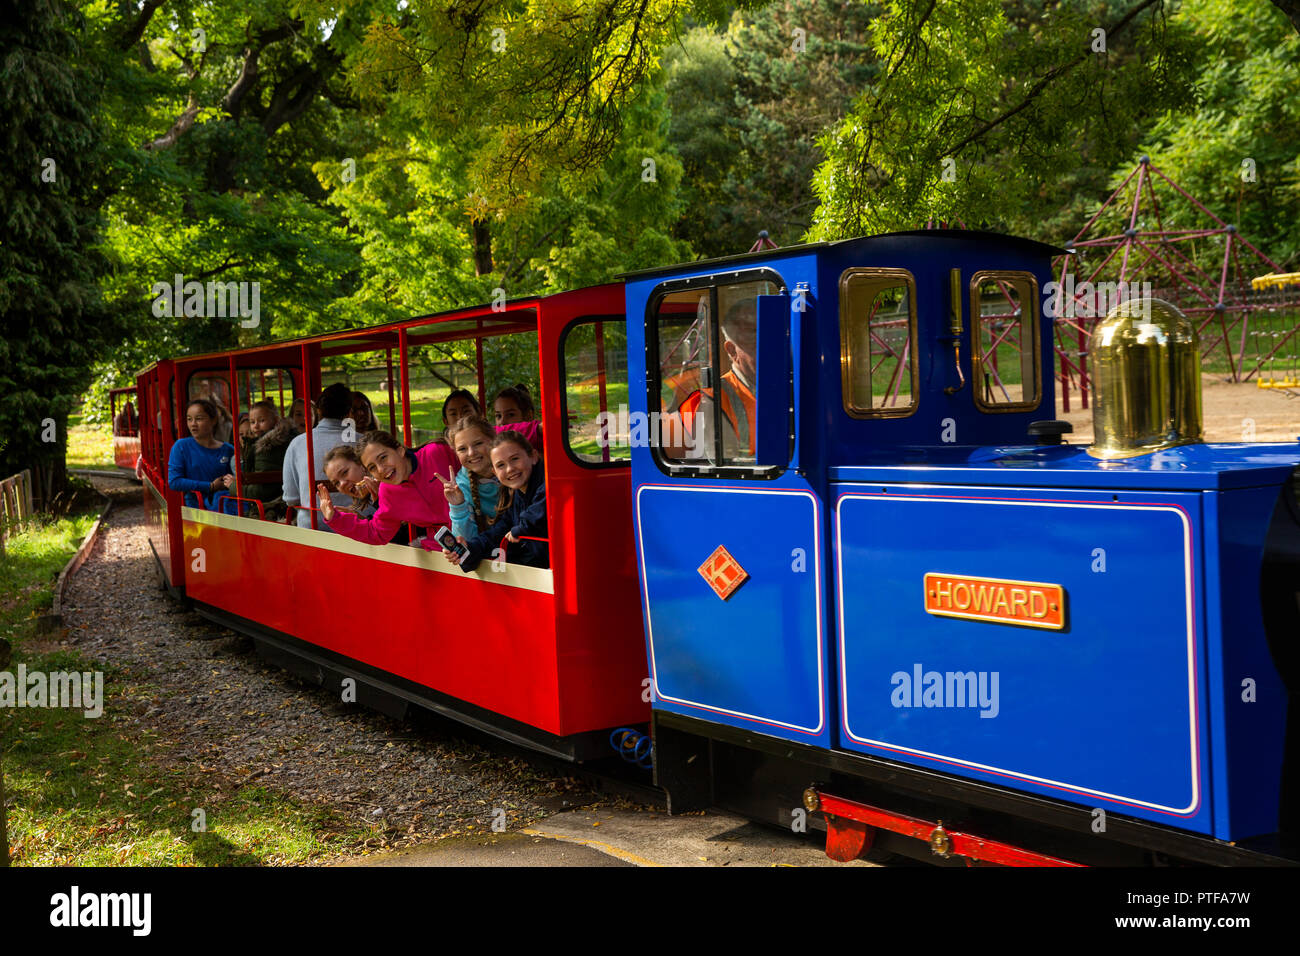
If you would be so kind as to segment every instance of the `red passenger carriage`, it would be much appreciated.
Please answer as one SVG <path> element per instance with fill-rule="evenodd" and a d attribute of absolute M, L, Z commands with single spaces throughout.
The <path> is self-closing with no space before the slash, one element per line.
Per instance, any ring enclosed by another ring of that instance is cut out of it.
<path fill-rule="evenodd" d="M 198 613 L 253 636 L 263 654 L 358 701 L 397 715 L 414 703 L 537 749 L 579 760 L 603 752 L 610 728 L 647 722 L 650 708 L 642 698 L 645 660 L 631 531 L 629 466 L 580 440 L 594 414 L 620 393 L 612 378 L 626 378 L 623 343 L 623 287 L 609 286 L 444 313 L 374 327 L 232 351 L 160 361 L 140 373 L 136 394 L 140 406 L 145 502 L 152 547 L 167 586 L 193 602 Z M 490 414 L 483 362 L 502 335 L 537 344 L 551 568 L 489 565 L 469 575 L 418 547 L 364 545 L 339 535 L 266 520 L 260 504 L 241 495 L 246 483 L 276 481 L 280 475 L 236 473 L 235 501 L 224 513 L 188 506 L 166 485 L 167 457 L 182 433 L 185 404 L 196 396 L 216 399 L 237 419 L 253 400 L 266 397 L 287 413 L 293 398 L 320 394 L 323 367 L 344 356 L 377 355 L 386 369 L 387 413 L 379 421 L 415 448 L 409 367 L 418 350 L 451 342 L 473 345 L 479 401 Z"/>

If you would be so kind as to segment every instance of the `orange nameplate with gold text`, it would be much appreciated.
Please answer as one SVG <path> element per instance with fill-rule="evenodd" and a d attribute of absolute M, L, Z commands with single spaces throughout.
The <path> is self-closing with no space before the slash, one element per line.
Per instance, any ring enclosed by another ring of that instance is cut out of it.
<path fill-rule="evenodd" d="M 924 579 L 925 611 L 936 615 L 1053 629 L 1063 629 L 1065 620 L 1065 592 L 1060 585 L 927 572 Z"/>

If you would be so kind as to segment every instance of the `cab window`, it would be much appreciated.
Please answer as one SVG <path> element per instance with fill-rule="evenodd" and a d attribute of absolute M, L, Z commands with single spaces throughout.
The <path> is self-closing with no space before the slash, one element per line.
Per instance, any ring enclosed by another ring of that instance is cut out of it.
<path fill-rule="evenodd" d="M 652 341 L 657 348 L 657 396 L 651 393 L 652 428 L 661 455 L 671 463 L 754 467 L 756 463 L 757 328 L 756 313 L 758 296 L 780 293 L 782 287 L 772 272 L 773 277 L 713 284 L 698 283 L 689 288 L 668 292 L 652 300 Z"/>
<path fill-rule="evenodd" d="M 1041 399 L 1041 372 L 1038 346 L 1039 338 L 1038 291 L 1036 278 L 1031 273 L 982 271 L 975 274 L 970 282 L 974 391 L 977 407 L 987 412 L 1023 411 L 1037 409 Z"/>
<path fill-rule="evenodd" d="M 854 418 L 904 417 L 913 413 L 918 405 L 918 379 L 915 281 L 910 272 L 901 269 L 857 268 L 844 271 L 840 283 L 840 325 L 843 408 Z"/>

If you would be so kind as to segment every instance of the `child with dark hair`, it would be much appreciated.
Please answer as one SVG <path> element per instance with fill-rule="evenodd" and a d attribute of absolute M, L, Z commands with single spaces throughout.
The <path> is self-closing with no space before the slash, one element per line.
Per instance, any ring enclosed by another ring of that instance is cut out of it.
<path fill-rule="evenodd" d="M 467 416 L 481 417 L 481 410 L 478 402 L 472 393 L 462 388 L 453 390 L 444 401 L 442 412 L 444 428 L 449 429 L 460 419 Z"/>
<path fill-rule="evenodd" d="M 444 442 L 431 442 L 412 452 L 386 431 L 373 431 L 365 436 L 360 458 L 371 478 L 378 482 L 378 509 L 367 519 L 337 507 L 324 484 L 318 485 L 318 503 L 322 516 L 331 529 L 355 540 L 369 544 L 385 544 L 392 540 L 404 521 L 425 529 L 427 537 L 421 543 L 427 551 L 440 548 L 431 536 L 438 528 L 450 526 L 448 503 L 444 494 L 444 474 L 452 474 L 458 467 L 454 454 Z"/>
<path fill-rule="evenodd" d="M 368 475 L 357 450 L 351 445 L 340 445 L 332 449 L 326 454 L 324 468 L 326 478 L 340 491 L 348 495 L 354 503 L 344 508 L 362 518 L 368 518 L 375 513 L 378 503 L 378 482 Z"/>
<path fill-rule="evenodd" d="M 505 560 L 511 563 L 536 567 L 549 567 L 549 548 L 546 542 L 526 539 L 548 537 L 548 532 L 543 469 L 538 454 L 520 433 L 506 430 L 495 438 L 491 451 L 493 467 L 502 490 L 495 523 L 470 540 L 460 539 L 468 551 L 461 557 L 444 548 L 446 559 L 466 572 L 474 570 L 484 558 L 495 558 L 497 549 L 505 543 Z"/>
<path fill-rule="evenodd" d="M 496 426 L 511 426 L 516 424 L 535 421 L 537 417 L 535 407 L 527 386 L 521 382 L 514 386 L 501 389 L 494 398 L 493 405 Z"/>
<path fill-rule="evenodd" d="M 346 384 L 339 382 L 324 388 L 316 405 L 322 417 L 309 432 L 291 439 L 285 454 L 282 469 L 282 493 L 285 503 L 295 507 L 311 503 L 316 482 L 325 480 L 324 459 L 330 449 L 345 443 L 343 419 L 351 413 L 353 392 Z M 297 511 L 297 522 L 300 527 L 310 528 L 312 523 L 310 510 L 304 507 Z M 334 505 L 345 506 L 351 502 L 347 495 L 336 493 Z M 314 474 L 307 474 L 308 454 L 307 440 L 311 440 L 311 455 Z M 331 530 L 327 525 L 318 525 L 318 530 Z"/>
<path fill-rule="evenodd" d="M 371 403 L 366 395 L 358 391 L 353 391 L 352 396 L 350 415 L 354 423 L 355 432 L 360 436 L 371 431 L 379 428 Z"/>
<path fill-rule="evenodd" d="M 295 436 L 292 423 L 278 416 L 274 403 L 268 400 L 254 402 L 249 412 L 250 436 L 241 442 L 241 466 L 244 473 L 271 472 L 281 472 L 288 446 Z M 280 501 L 282 490 L 282 481 L 266 481 L 262 482 L 244 483 L 244 495 L 267 503 Z M 269 517 L 274 517 L 270 509 L 266 509 Z M 282 513 L 283 507 L 275 509 Z"/>
<path fill-rule="evenodd" d="M 230 465 L 235 451 L 231 444 L 219 440 L 214 433 L 220 421 L 218 408 L 208 399 L 194 399 L 186 407 L 186 423 L 191 437 L 182 438 L 172 446 L 169 457 L 167 483 L 170 488 L 181 492 L 183 504 L 195 504 L 199 498 L 203 506 L 211 510 L 219 507 L 220 500 L 228 495 L 228 490 L 233 482 Z"/>

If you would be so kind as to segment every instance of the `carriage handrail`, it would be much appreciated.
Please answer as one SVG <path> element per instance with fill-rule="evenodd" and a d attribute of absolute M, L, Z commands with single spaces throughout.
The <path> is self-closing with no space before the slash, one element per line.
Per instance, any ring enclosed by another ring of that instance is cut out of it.
<path fill-rule="evenodd" d="M 258 512 L 258 516 L 259 520 L 266 520 L 265 510 L 262 501 L 258 499 L 234 495 L 225 495 L 220 500 L 221 513 L 225 514 L 225 503 L 229 501 L 242 502 L 247 502 L 255 505 Z M 236 516 L 243 517 L 242 513 L 241 515 L 231 515 Z"/>

